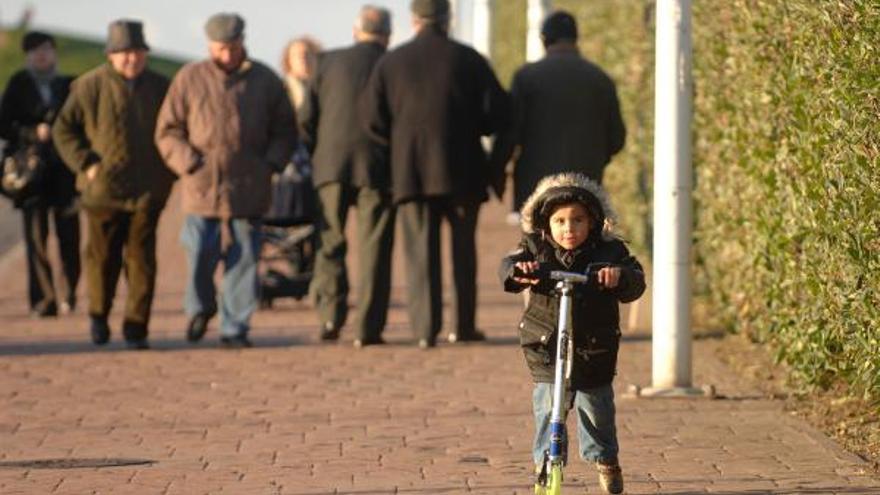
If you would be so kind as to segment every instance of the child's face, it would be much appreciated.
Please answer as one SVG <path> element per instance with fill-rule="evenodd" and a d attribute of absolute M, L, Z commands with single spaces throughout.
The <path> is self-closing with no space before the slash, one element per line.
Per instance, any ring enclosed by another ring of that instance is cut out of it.
<path fill-rule="evenodd" d="M 589 215 L 584 206 L 579 203 L 572 203 L 563 205 L 555 209 L 549 219 L 549 223 L 552 239 L 559 245 L 565 249 L 570 250 L 580 246 L 588 237 L 591 227 L 591 220 Z"/>

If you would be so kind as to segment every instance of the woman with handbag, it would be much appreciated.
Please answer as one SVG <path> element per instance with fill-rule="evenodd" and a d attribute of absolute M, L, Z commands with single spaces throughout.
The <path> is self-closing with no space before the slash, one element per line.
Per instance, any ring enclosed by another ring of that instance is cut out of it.
<path fill-rule="evenodd" d="M 56 74 L 56 47 L 54 38 L 46 33 L 31 31 L 22 38 L 22 48 L 25 53 L 25 67 L 13 75 L 7 85 L 0 103 L 0 137 L 7 142 L 4 152 L 2 190 L 22 212 L 27 259 L 30 309 L 34 317 L 49 317 L 73 311 L 76 301 L 76 288 L 80 274 L 79 236 L 80 232 L 78 210 L 76 203 L 75 178 L 59 158 L 51 139 L 51 125 L 68 94 L 72 77 Z M 56 294 L 47 246 L 50 214 L 53 220 L 60 253 L 61 267 L 60 287 Z"/>

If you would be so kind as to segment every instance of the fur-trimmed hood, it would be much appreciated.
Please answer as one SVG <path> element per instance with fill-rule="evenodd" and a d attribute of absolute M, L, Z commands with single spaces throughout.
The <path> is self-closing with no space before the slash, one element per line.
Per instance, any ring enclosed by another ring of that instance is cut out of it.
<path fill-rule="evenodd" d="M 521 212 L 521 224 L 523 232 L 529 234 L 538 232 L 536 208 L 540 208 L 552 193 L 560 188 L 575 188 L 580 189 L 594 197 L 602 208 L 605 219 L 601 230 L 603 239 L 610 240 L 618 238 L 613 232 L 613 227 L 617 222 L 617 217 L 610 203 L 607 193 L 599 184 L 583 175 L 578 173 L 562 173 L 546 177 L 539 182 L 535 190 L 524 203 Z"/>

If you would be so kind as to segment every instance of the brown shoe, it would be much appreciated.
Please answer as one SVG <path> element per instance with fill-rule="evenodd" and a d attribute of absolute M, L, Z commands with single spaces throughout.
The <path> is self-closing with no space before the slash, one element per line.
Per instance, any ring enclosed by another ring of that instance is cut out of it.
<path fill-rule="evenodd" d="M 622 471 L 618 463 L 610 464 L 597 463 L 596 466 L 598 472 L 599 482 L 601 487 L 606 493 L 615 495 L 623 493 L 624 485 Z"/>

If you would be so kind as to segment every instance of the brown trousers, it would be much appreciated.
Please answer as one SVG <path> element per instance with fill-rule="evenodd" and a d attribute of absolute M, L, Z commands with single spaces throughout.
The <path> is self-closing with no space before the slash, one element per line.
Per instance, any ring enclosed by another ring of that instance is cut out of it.
<path fill-rule="evenodd" d="M 110 313 L 120 272 L 124 265 L 128 292 L 123 325 L 142 329 L 145 335 L 126 335 L 127 338 L 145 338 L 153 299 L 157 266 L 156 255 L 156 230 L 161 210 L 144 209 L 133 211 L 89 207 L 86 211 L 88 237 L 85 258 L 85 270 L 88 287 L 90 316 L 106 318 Z"/>

